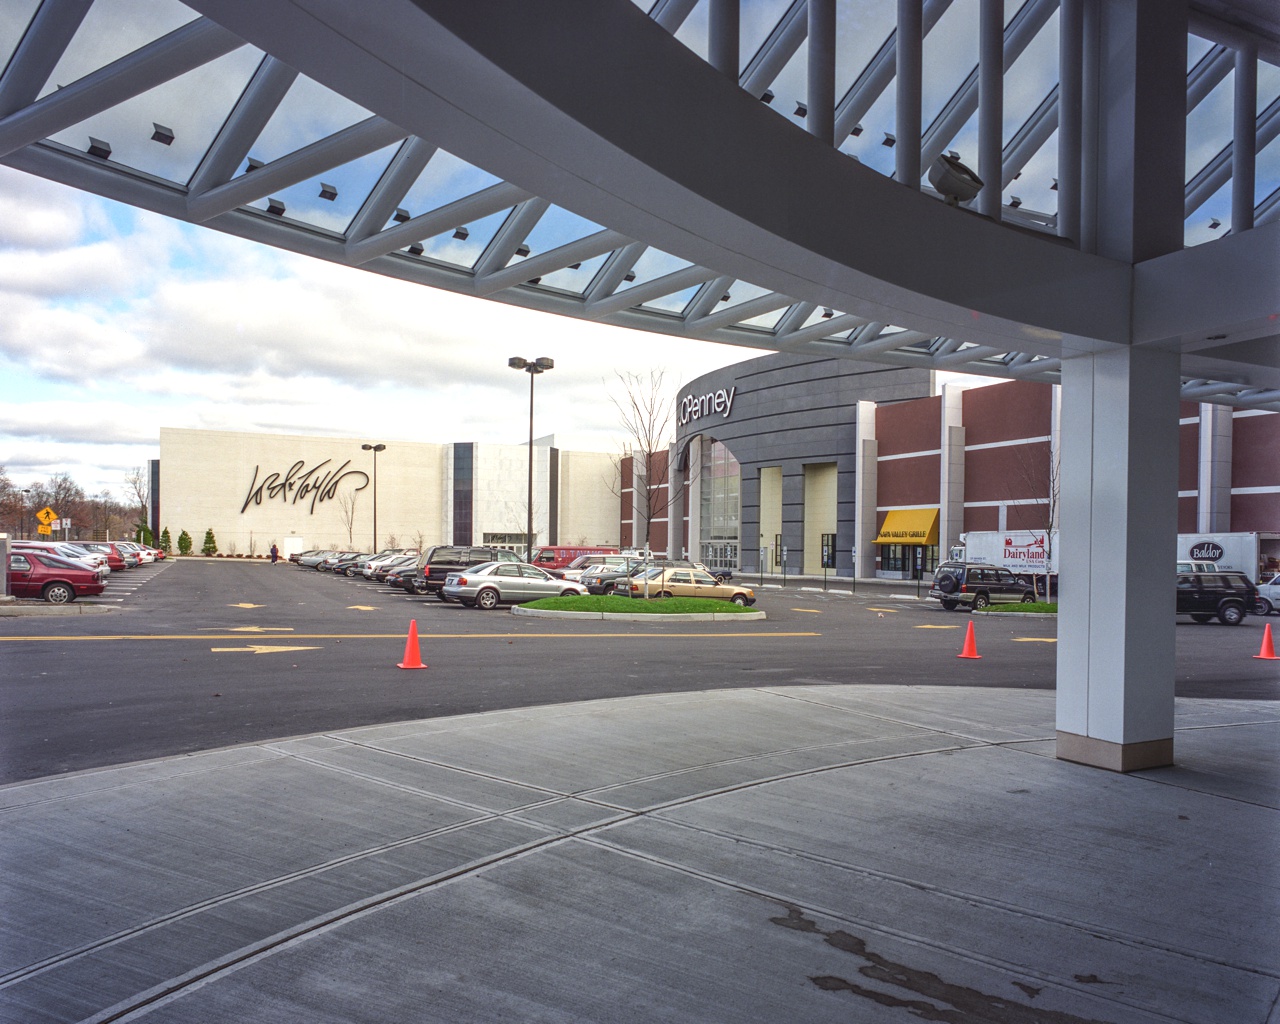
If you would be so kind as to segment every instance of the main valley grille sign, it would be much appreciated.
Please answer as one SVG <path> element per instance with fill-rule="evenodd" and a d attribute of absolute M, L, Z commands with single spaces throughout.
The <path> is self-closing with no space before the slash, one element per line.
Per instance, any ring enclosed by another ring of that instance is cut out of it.
<path fill-rule="evenodd" d="M 350 459 L 336 466 L 328 459 L 308 469 L 304 460 L 298 460 L 283 472 L 272 472 L 259 480 L 261 466 L 255 465 L 253 479 L 241 509 L 242 514 L 252 505 L 261 505 L 267 501 L 279 500 L 289 505 L 308 505 L 310 514 L 314 514 L 317 504 L 333 499 L 344 481 L 353 486 L 353 493 L 364 489 L 370 482 L 370 476 L 362 471 L 349 469 Z"/>

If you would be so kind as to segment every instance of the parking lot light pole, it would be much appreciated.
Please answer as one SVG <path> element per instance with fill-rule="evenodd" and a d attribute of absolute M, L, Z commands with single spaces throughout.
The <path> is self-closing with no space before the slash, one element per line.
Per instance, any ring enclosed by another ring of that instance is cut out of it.
<path fill-rule="evenodd" d="M 377 454 L 386 449 L 386 445 L 382 443 L 373 444 L 365 443 L 361 445 L 362 450 L 371 451 L 373 455 L 373 545 L 370 554 L 377 554 L 377 543 Z"/>
<path fill-rule="evenodd" d="M 22 539 L 29 539 L 27 535 L 27 514 L 30 501 L 29 497 L 32 492 L 31 489 L 22 489 L 20 492 L 22 496 L 21 527 Z"/>
<path fill-rule="evenodd" d="M 508 361 L 508 367 L 528 372 L 530 376 L 528 476 L 527 506 L 527 521 L 526 540 L 527 544 L 526 561 L 532 563 L 533 539 L 533 500 L 534 380 L 537 375 L 554 368 L 554 361 L 547 357 L 539 357 L 533 360 L 528 360 L 522 357 L 511 357 Z"/>

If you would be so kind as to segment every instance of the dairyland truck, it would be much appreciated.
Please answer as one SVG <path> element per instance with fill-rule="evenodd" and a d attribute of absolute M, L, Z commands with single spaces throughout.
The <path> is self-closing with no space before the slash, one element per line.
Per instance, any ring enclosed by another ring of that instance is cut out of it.
<path fill-rule="evenodd" d="M 950 559 L 1001 566 L 1029 579 L 1036 575 L 1054 578 L 1058 571 L 1059 547 L 1057 531 L 1027 530 L 1023 531 L 973 531 L 962 534 L 962 544 L 950 549 Z M 1214 563 L 1218 569 L 1243 572 L 1255 583 L 1269 579 L 1280 570 L 1280 533 L 1200 533 L 1178 534 L 1177 557 L 1179 562 Z M 1036 587 L 1043 592 L 1042 583 Z"/>

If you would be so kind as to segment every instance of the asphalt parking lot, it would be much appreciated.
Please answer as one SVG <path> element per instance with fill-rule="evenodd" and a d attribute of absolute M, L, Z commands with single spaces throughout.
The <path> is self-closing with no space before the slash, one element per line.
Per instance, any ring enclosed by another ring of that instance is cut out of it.
<path fill-rule="evenodd" d="M 103 596 L 82 605 L 111 607 L 110 613 L 0 618 L 0 707 L 4 724 L 0 778 L 4 782 L 274 738 L 363 725 L 590 699 L 676 691 L 859 683 L 1052 689 L 1056 674 L 1056 619 L 986 614 L 973 617 L 979 661 L 959 658 L 969 617 L 911 597 L 913 584 L 843 594 L 758 588 L 765 621 L 697 623 L 550 620 L 473 609 L 287 565 L 190 559 L 116 575 Z M 1178 623 L 1178 696 L 1280 699 L 1278 663 L 1257 660 L 1263 623 L 1252 617 L 1241 627 Z M 425 671 L 400 671 L 410 620 L 416 621 Z"/>

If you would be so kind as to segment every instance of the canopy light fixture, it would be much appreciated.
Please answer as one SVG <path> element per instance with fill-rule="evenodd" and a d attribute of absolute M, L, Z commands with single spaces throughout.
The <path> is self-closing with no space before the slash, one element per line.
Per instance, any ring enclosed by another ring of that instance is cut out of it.
<path fill-rule="evenodd" d="M 407 210 L 403 208 L 397 207 L 395 210 L 392 218 L 395 223 L 404 223 L 411 219 L 411 216 Z"/>
<path fill-rule="evenodd" d="M 424 248 L 421 242 L 416 242 L 407 247 L 407 251 L 414 256 L 423 256 Z"/>
<path fill-rule="evenodd" d="M 885 131 L 882 145 L 891 148 L 896 145 L 896 135 Z"/>
<path fill-rule="evenodd" d="M 468 239 L 469 235 L 469 229 L 464 226 L 460 226 L 454 230 L 452 237 L 455 239 L 464 241 Z"/>
<path fill-rule="evenodd" d="M 829 307 L 824 307 L 821 316 L 822 319 L 831 319 L 834 315 L 834 311 Z"/>
<path fill-rule="evenodd" d="M 1050 188 L 1051 191 L 1057 191 L 1059 186 L 1057 178 L 1053 178 Z"/>
<path fill-rule="evenodd" d="M 1022 199 L 1016 195 L 1012 195 L 1009 200 L 1008 205 L 1011 208 L 1018 209 L 1022 204 Z"/>
<path fill-rule="evenodd" d="M 332 201 L 336 200 L 338 193 L 337 188 L 333 185 L 321 182 L 319 196 L 322 200 Z"/>
<path fill-rule="evenodd" d="M 803 101 L 797 101 L 796 108 L 793 116 L 804 118 L 802 117 L 807 117 L 807 104 Z"/>
<path fill-rule="evenodd" d="M 533 286 L 537 285 L 541 282 L 542 278 L 540 276 L 527 280 L 526 284 Z"/>
<path fill-rule="evenodd" d="M 850 131 L 850 136 L 857 137 L 863 133 L 863 126 L 858 122 Z"/>
<path fill-rule="evenodd" d="M 1221 221 L 1216 217 L 1211 219 L 1209 223 L 1209 228 L 1212 230 L 1218 230 L 1221 226 Z"/>
<path fill-rule="evenodd" d="M 105 160 L 110 158 L 112 153 L 112 148 L 109 143 L 94 137 L 90 137 L 87 153 L 91 156 Z"/>
<path fill-rule="evenodd" d="M 246 164 L 245 173 L 260 169 L 265 165 L 263 161 L 253 157 L 247 157 Z"/>
<path fill-rule="evenodd" d="M 634 271 L 628 271 L 623 278 L 624 281 L 630 283 L 636 281 L 636 275 Z"/>
<path fill-rule="evenodd" d="M 285 203 L 281 200 L 276 198 L 268 198 L 267 213 L 277 216 L 281 216 L 285 213 L 286 207 Z"/>
<path fill-rule="evenodd" d="M 771 104 L 775 97 L 775 94 L 770 89 L 766 89 L 762 94 L 760 98 L 763 103 L 767 104 Z"/>
<path fill-rule="evenodd" d="M 174 132 L 169 128 L 158 123 L 153 123 L 153 132 L 150 140 L 166 146 L 171 145 L 175 138 Z"/>
<path fill-rule="evenodd" d="M 528 257 L 532 251 L 526 243 L 522 243 L 515 249 L 515 255 L 522 257 Z"/>

